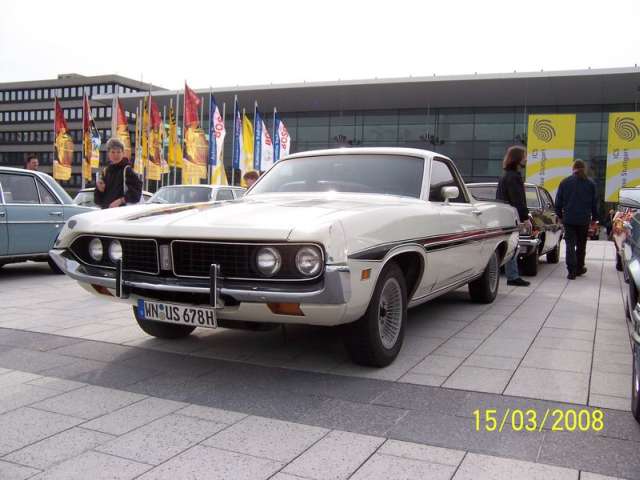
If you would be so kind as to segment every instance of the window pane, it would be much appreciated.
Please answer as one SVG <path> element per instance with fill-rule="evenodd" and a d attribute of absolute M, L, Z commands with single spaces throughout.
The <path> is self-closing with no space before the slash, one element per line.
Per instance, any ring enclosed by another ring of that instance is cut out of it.
<path fill-rule="evenodd" d="M 234 199 L 232 191 L 229 189 L 221 189 L 217 192 L 216 196 L 216 200 L 219 201 L 228 200 L 232 200 Z"/>
<path fill-rule="evenodd" d="M 451 201 L 456 202 L 465 202 L 462 190 L 460 187 L 451 170 L 447 164 L 438 160 L 433 160 L 432 162 L 430 184 L 429 197 L 429 201 L 440 202 L 444 202 L 444 198 L 442 192 L 443 187 L 454 186 L 459 188 L 459 196 Z"/>
<path fill-rule="evenodd" d="M 30 119 L 30 121 L 35 121 L 35 111 L 31 110 L 33 111 L 30 111 L 29 115 Z"/>
<path fill-rule="evenodd" d="M 68 98 L 69 96 L 69 88 L 67 87 L 65 87 L 63 91 L 63 96 L 64 98 Z"/>
<path fill-rule="evenodd" d="M 37 180 L 37 185 L 40 196 L 41 203 L 46 204 L 57 204 L 59 203 L 52 193 L 43 185 L 41 181 Z"/>
<path fill-rule="evenodd" d="M 512 140 L 514 135 L 513 132 L 514 127 L 513 123 L 476 123 L 474 134 L 476 139 L 481 140 Z"/>
<path fill-rule="evenodd" d="M 328 124 L 324 126 L 307 126 L 298 128 L 298 135 L 296 140 L 301 141 L 313 142 L 322 141 L 327 142 L 329 135 L 329 128 Z"/>
<path fill-rule="evenodd" d="M 397 128 L 398 130 L 397 124 L 383 125 L 367 125 L 365 124 L 363 128 L 363 141 L 388 141 L 394 143 L 397 139 Z"/>
<path fill-rule="evenodd" d="M 474 125 L 471 123 L 461 123 L 459 124 L 440 124 L 438 128 L 438 134 L 441 139 L 453 141 L 456 140 L 473 140 L 473 129 Z"/>
<path fill-rule="evenodd" d="M 6 204 L 7 203 L 35 204 L 39 204 L 39 199 L 38 194 L 34 180 L 31 175 L 7 174 L 0 174 L 0 183 L 2 186 Z"/>

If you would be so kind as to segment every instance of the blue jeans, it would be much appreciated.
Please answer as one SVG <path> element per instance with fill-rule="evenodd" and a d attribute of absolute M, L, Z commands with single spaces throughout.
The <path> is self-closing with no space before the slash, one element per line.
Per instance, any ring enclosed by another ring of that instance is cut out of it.
<path fill-rule="evenodd" d="M 518 267 L 518 255 L 514 255 L 511 260 L 508 261 L 505 265 L 505 271 L 507 280 L 514 280 L 520 277 Z"/>

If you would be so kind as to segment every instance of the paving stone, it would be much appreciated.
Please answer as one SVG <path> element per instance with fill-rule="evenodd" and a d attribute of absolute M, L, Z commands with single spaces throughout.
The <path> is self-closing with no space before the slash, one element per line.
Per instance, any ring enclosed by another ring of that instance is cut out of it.
<path fill-rule="evenodd" d="M 450 449 L 432 446 L 394 440 L 387 440 L 376 453 L 417 460 L 431 463 L 435 463 L 457 467 L 460 463 L 465 455 L 464 451 Z"/>
<path fill-rule="evenodd" d="M 81 419 L 65 415 L 61 415 L 56 413 L 46 412 L 27 407 L 23 407 L 4 414 L 0 415 L 0 455 L 5 455 L 13 451 L 40 440 L 77 425 L 83 421 Z"/>
<path fill-rule="evenodd" d="M 5 349 L 0 349 L 0 367 L 34 373 L 38 373 L 42 371 L 74 362 L 72 358 L 52 354 L 45 352 L 27 350 L 20 348 L 9 348 Z"/>
<path fill-rule="evenodd" d="M 569 469 L 535 463 L 470 453 L 466 456 L 452 480 L 509 480 L 513 479 L 532 480 L 578 480 L 580 473 L 576 470 Z"/>
<path fill-rule="evenodd" d="M 614 477 L 601 475 L 587 472 L 585 472 L 584 471 L 580 473 L 580 480 L 625 480 L 618 477 Z"/>
<path fill-rule="evenodd" d="M 15 464 L 0 460 L 0 478 L 3 480 L 25 480 L 40 472 L 40 470 L 35 469 L 20 465 L 15 465 Z"/>
<path fill-rule="evenodd" d="M 103 415 L 145 398 L 143 395 L 96 386 L 87 386 L 87 387 L 62 394 L 35 404 L 34 407 L 47 411 L 76 416 L 85 419 L 92 419 Z"/>
<path fill-rule="evenodd" d="M 454 372 L 443 385 L 443 387 L 482 392 L 499 393 L 503 391 L 512 375 L 512 371 L 506 370 L 490 369 L 463 365 Z"/>
<path fill-rule="evenodd" d="M 392 407 L 405 410 L 418 410 L 444 414 L 450 414 L 465 403 L 466 398 L 470 395 L 468 392 L 416 385 L 396 383 L 390 386 L 388 390 L 373 401 L 374 404 Z"/>
<path fill-rule="evenodd" d="M 464 361 L 463 366 L 476 367 L 514 371 L 518 366 L 520 362 L 520 359 L 516 358 L 493 356 L 489 355 L 483 355 L 474 353 Z"/>
<path fill-rule="evenodd" d="M 427 479 L 434 480 L 449 480 L 455 471 L 455 467 L 386 455 L 375 454 L 350 478 L 354 480 L 386 480 L 391 479 L 420 480 Z"/>
<path fill-rule="evenodd" d="M 14 370 L 4 374 L 0 375 L 0 389 L 12 385 L 26 383 L 41 377 L 36 374 Z"/>
<path fill-rule="evenodd" d="M 30 385 L 59 392 L 66 392 L 78 389 L 86 386 L 84 383 L 68 380 L 51 377 L 44 376 L 28 382 L 28 385 Z"/>
<path fill-rule="evenodd" d="M 139 349 L 108 343 L 92 341 L 81 341 L 73 344 L 55 349 L 51 353 L 105 362 L 113 362 L 122 361 L 134 357 L 140 353 Z"/>
<path fill-rule="evenodd" d="M 70 459 L 53 467 L 45 472 L 33 477 L 33 480 L 86 480 L 89 472 L 91 480 L 128 480 L 133 479 L 151 468 L 151 466 L 135 462 L 121 458 L 103 454 L 98 452 L 89 451 Z"/>
<path fill-rule="evenodd" d="M 570 350 L 560 350 L 533 346 L 527 353 L 522 361 L 522 366 L 529 367 L 556 370 L 585 373 L 589 373 L 591 369 L 592 352 L 586 352 Z"/>
<path fill-rule="evenodd" d="M 270 419 L 251 416 L 237 423 L 203 442 L 204 445 L 243 453 L 259 457 L 272 459 L 281 462 L 289 462 L 329 432 L 327 429 Z"/>
<path fill-rule="evenodd" d="M 157 467 L 140 477 L 140 480 L 175 480 L 179 479 L 200 480 L 258 480 L 276 478 L 271 476 L 281 468 L 283 464 L 272 460 L 245 455 L 239 453 L 202 446 L 196 446 Z"/>
<path fill-rule="evenodd" d="M 577 330 L 561 328 L 549 327 L 545 326 L 540 330 L 539 337 L 569 338 L 574 339 L 588 341 L 593 341 L 594 336 L 592 332 L 583 330 Z"/>
<path fill-rule="evenodd" d="M 413 384 L 420 385 L 433 386 L 437 387 L 442 385 L 446 381 L 448 377 L 444 376 L 433 375 L 423 374 L 414 373 L 410 371 L 399 379 L 398 382 L 408 383 Z"/>
<path fill-rule="evenodd" d="M 226 427 L 226 425 L 180 415 L 169 415 L 139 428 L 96 448 L 100 452 L 106 453 L 148 464 L 157 465 L 191 447 Z"/>
<path fill-rule="evenodd" d="M 54 391 L 27 384 L 14 384 L 16 385 L 7 386 L 0 390 L 0 413 L 6 412 L 24 406 L 58 395 L 59 392 Z"/>
<path fill-rule="evenodd" d="M 95 430 L 113 435 L 122 435 L 128 432 L 176 411 L 186 406 L 185 403 L 155 398 L 147 398 L 95 419 L 83 424 L 83 428 Z"/>
<path fill-rule="evenodd" d="M 246 414 L 220 409 L 195 405 L 191 405 L 176 411 L 175 414 L 190 416 L 218 423 L 233 424 L 247 417 Z"/>
<path fill-rule="evenodd" d="M 516 371 L 503 394 L 581 404 L 586 404 L 588 393 L 589 375 L 584 373 L 569 372 L 552 370 L 544 370 L 527 367 L 520 367 Z"/>
<path fill-rule="evenodd" d="M 511 339 L 508 341 L 495 337 L 490 337 L 474 352 L 475 354 L 505 357 L 521 359 L 531 345 L 531 341 L 526 339 Z"/>
<path fill-rule="evenodd" d="M 21 449 L 5 457 L 5 459 L 10 461 L 40 469 L 45 470 L 55 464 L 76 456 L 114 438 L 112 435 L 92 431 L 76 427 L 69 430 L 64 431 Z"/>
<path fill-rule="evenodd" d="M 626 398 L 631 398 L 632 375 L 627 375 L 615 374 L 611 373 L 593 372 L 591 376 L 591 392 L 595 394 L 614 396 Z"/>
<path fill-rule="evenodd" d="M 442 355 L 432 354 L 434 355 L 429 355 L 421 362 L 411 369 L 409 373 L 415 373 L 425 375 L 431 375 L 447 377 L 456 370 L 462 361 L 460 358 Z"/>
<path fill-rule="evenodd" d="M 631 407 L 631 403 L 629 398 L 619 397 L 614 396 L 602 395 L 591 393 L 589 396 L 589 404 L 590 406 L 614 409 L 626 411 L 630 411 Z"/>
<path fill-rule="evenodd" d="M 333 479 L 339 480 L 349 478 L 353 472 L 368 459 L 385 440 L 384 438 L 368 436 L 338 431 L 333 431 L 312 446 L 285 468 L 282 472 L 316 480 Z"/>

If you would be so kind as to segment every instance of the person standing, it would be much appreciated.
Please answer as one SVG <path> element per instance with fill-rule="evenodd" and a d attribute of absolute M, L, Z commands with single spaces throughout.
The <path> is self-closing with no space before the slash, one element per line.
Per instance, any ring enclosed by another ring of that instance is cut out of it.
<path fill-rule="evenodd" d="M 124 157 L 124 145 L 118 138 L 111 138 L 107 143 L 107 150 L 109 165 L 104 171 L 101 179 L 97 181 L 94 193 L 94 203 L 103 209 L 119 207 L 128 204 L 134 204 L 140 201 L 142 190 L 142 183 L 140 179 L 133 170 L 128 159 Z"/>
<path fill-rule="evenodd" d="M 585 259 L 588 230 L 590 222 L 598 218 L 596 188 L 594 182 L 587 177 L 585 162 L 577 158 L 572 166 L 573 174 L 562 180 L 557 191 L 555 205 L 556 213 L 564 225 L 564 235 L 566 246 L 566 261 L 568 273 L 567 278 L 571 280 L 586 273 Z"/>
<path fill-rule="evenodd" d="M 496 199 L 509 204 L 517 210 L 520 222 L 524 223 L 529 229 L 533 228 L 529 219 L 529 211 L 527 207 L 523 177 L 522 179 L 521 171 L 526 165 L 527 158 L 525 149 L 520 146 L 512 146 L 507 149 L 503 162 L 504 173 L 499 182 L 496 193 Z M 507 278 L 507 284 L 514 286 L 529 286 L 530 282 L 526 281 L 520 277 L 518 267 L 518 256 L 516 253 L 505 265 L 505 271 Z"/>
<path fill-rule="evenodd" d="M 27 159 L 26 159 L 24 168 L 28 170 L 37 171 L 39 166 L 39 162 L 38 157 L 36 154 L 33 153 L 28 155 Z"/>

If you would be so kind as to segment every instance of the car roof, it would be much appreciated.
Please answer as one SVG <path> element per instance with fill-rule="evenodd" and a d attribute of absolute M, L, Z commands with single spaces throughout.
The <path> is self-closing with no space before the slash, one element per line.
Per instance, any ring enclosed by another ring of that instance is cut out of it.
<path fill-rule="evenodd" d="M 445 155 L 435 152 L 423 149 L 408 148 L 400 147 L 360 147 L 358 148 L 341 148 L 314 150 L 297 153 L 284 157 L 278 161 L 315 156 L 329 155 L 364 154 L 378 154 L 401 155 L 424 157 L 429 157 L 438 156 L 451 160 Z"/>
<path fill-rule="evenodd" d="M 474 183 L 466 183 L 467 187 L 471 187 L 478 186 L 476 187 L 487 186 L 497 186 L 499 182 L 476 182 Z M 545 188 L 538 185 L 532 183 L 526 182 L 523 184 L 528 187 L 532 187 Z"/>
<path fill-rule="evenodd" d="M 23 168 L 9 167 L 0 166 L 0 171 L 3 171 L 19 173 L 28 173 L 36 175 L 40 177 L 47 177 L 52 178 L 50 175 L 44 172 L 39 171 L 35 170 L 28 170 Z"/>
<path fill-rule="evenodd" d="M 88 188 L 84 188 L 78 191 L 78 193 L 89 193 L 94 191 L 95 189 L 95 187 L 86 187 Z M 150 192 L 146 191 L 142 191 L 142 194 L 145 195 L 150 195 L 148 196 L 154 195 Z"/>

